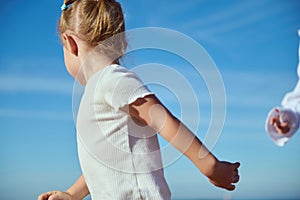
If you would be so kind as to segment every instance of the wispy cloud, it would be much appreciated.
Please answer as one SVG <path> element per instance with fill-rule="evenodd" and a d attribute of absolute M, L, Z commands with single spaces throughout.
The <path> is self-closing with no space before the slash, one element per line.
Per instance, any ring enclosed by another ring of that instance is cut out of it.
<path fill-rule="evenodd" d="M 280 106 L 281 99 L 286 92 L 291 91 L 296 84 L 297 80 L 297 76 L 295 71 L 294 79 L 291 75 L 292 72 L 278 75 L 278 72 L 269 72 L 268 74 L 264 74 L 259 72 L 237 72 L 235 71 L 231 72 L 227 72 L 223 74 L 224 81 L 227 93 L 228 106 L 237 107 L 242 107 L 247 109 L 256 108 L 267 108 L 271 106 Z"/>
<path fill-rule="evenodd" d="M 66 95 L 72 94 L 73 82 L 71 81 L 64 80 L 51 78 L 47 77 L 42 77 L 21 75 L 7 74 L 4 74 L 0 75 L 0 92 L 44 92 L 51 93 L 68 94 Z"/>
<path fill-rule="evenodd" d="M 253 25 L 265 20 L 269 20 L 272 21 L 272 18 L 281 14 L 292 8 L 292 6 L 288 4 L 277 4 L 273 2 L 257 1 L 239 1 L 236 3 L 231 5 L 226 9 L 222 11 L 218 12 L 214 12 L 205 17 L 196 19 L 187 23 L 182 26 L 182 29 L 188 32 L 195 32 L 195 35 L 212 43 L 218 43 L 222 42 L 217 37 L 226 33 L 232 31 L 240 30 L 246 27 L 250 27 Z M 247 30 L 256 36 L 262 39 L 267 39 L 267 35 L 263 33 L 257 34 L 251 32 L 251 28 Z M 264 23 L 271 27 L 278 23 L 277 21 L 272 23 Z M 238 38 L 235 33 L 235 39 L 244 39 L 244 37 Z"/>
<path fill-rule="evenodd" d="M 192 9 L 196 7 L 199 7 L 203 1 L 195 0 L 190 0 L 188 1 L 183 2 L 181 1 L 174 1 L 170 4 L 169 2 L 161 1 L 160 1 L 162 5 L 160 7 L 161 14 L 166 15 L 172 16 L 180 14 L 185 14 L 187 13 Z M 167 8 L 169 9 L 166 9 Z"/>
<path fill-rule="evenodd" d="M 237 2 L 236 4 L 228 4 L 228 9 L 225 9 L 219 12 L 214 12 L 202 17 L 198 18 L 196 18 L 192 21 L 186 22 L 188 23 L 183 24 L 182 28 L 185 29 L 193 29 L 201 27 L 205 28 L 210 28 L 214 27 L 218 24 L 223 24 L 226 22 L 234 20 L 238 16 L 245 13 L 245 11 L 250 10 L 256 7 L 261 5 L 261 1 L 255 1 L 257 2 L 249 1 L 245 1 L 241 2 Z M 205 8 L 205 4 L 203 4 L 203 8 Z"/>
<path fill-rule="evenodd" d="M 72 120 L 72 114 L 66 112 L 56 111 L 38 111 L 28 110 L 12 109 L 0 108 L 0 117 L 10 118 L 19 119 L 33 119 L 56 120 Z"/>

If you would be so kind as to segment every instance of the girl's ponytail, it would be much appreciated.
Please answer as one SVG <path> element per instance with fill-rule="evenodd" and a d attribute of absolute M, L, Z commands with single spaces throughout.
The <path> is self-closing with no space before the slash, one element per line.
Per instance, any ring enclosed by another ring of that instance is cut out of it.
<path fill-rule="evenodd" d="M 125 35 L 125 25 L 123 13 L 122 9 L 120 4 L 114 0 L 65 0 L 64 5 L 68 8 L 63 10 L 59 23 L 59 32 L 62 34 L 68 30 L 75 34 L 89 45 L 93 47 L 100 45 L 109 49 L 109 52 L 117 52 L 117 55 L 112 56 L 119 58 L 124 54 L 127 47 L 127 43 Z"/>

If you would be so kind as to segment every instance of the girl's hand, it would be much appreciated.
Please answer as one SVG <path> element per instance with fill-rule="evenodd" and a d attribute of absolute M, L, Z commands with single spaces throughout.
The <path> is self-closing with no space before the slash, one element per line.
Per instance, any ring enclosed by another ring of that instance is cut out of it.
<path fill-rule="evenodd" d="M 289 132 L 290 130 L 289 124 L 286 122 L 282 122 L 280 119 L 280 113 L 278 109 L 275 109 L 275 111 L 279 114 L 274 117 L 270 118 L 270 122 L 269 123 L 274 126 L 275 129 L 277 133 L 281 134 L 285 134 Z"/>
<path fill-rule="evenodd" d="M 231 191 L 235 189 L 235 185 L 233 185 L 239 181 L 239 174 L 238 169 L 240 165 L 240 163 L 231 163 L 223 161 L 218 161 L 215 166 L 211 175 L 207 176 L 208 177 L 210 182 L 216 186 L 222 188 L 226 189 Z"/>
<path fill-rule="evenodd" d="M 38 200 L 75 200 L 70 194 L 66 192 L 56 191 L 52 191 L 50 192 L 49 192 L 42 194 L 38 197 Z"/>

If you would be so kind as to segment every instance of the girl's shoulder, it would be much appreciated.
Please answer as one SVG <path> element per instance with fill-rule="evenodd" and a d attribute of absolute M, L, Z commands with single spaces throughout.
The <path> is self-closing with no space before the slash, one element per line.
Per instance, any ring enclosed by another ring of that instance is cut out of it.
<path fill-rule="evenodd" d="M 107 80 L 111 81 L 116 78 L 124 75 L 130 71 L 124 67 L 121 66 L 116 64 L 111 64 L 101 69 L 93 74 L 88 81 L 88 84 L 95 83 L 101 81 L 107 81 Z"/>
<path fill-rule="evenodd" d="M 100 70 L 93 75 L 88 82 L 87 86 L 90 87 L 90 86 L 95 87 L 96 85 L 97 89 L 100 89 L 111 90 L 117 86 L 119 87 L 132 85 L 132 83 L 137 82 L 141 82 L 141 81 L 137 75 L 132 71 L 120 65 L 114 64 L 112 64 Z"/>
<path fill-rule="evenodd" d="M 103 77 L 101 77 L 105 80 L 103 81 L 107 81 L 115 83 L 121 81 L 121 80 L 124 81 L 132 79 L 139 79 L 137 75 L 137 74 L 130 70 L 120 65 L 114 64 L 109 66 L 104 70 L 103 75 Z"/>

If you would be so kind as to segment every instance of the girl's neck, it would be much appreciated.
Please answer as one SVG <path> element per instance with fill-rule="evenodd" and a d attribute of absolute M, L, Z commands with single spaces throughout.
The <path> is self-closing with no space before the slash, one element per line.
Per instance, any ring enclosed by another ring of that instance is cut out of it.
<path fill-rule="evenodd" d="M 86 58 L 81 60 L 81 65 L 80 74 L 81 76 L 79 82 L 80 82 L 84 85 L 86 85 L 86 84 L 90 78 L 92 76 L 97 72 L 106 67 L 112 64 L 114 64 L 114 61 L 113 61 L 107 57 L 100 53 L 94 52 L 96 51 L 91 51 Z"/>

